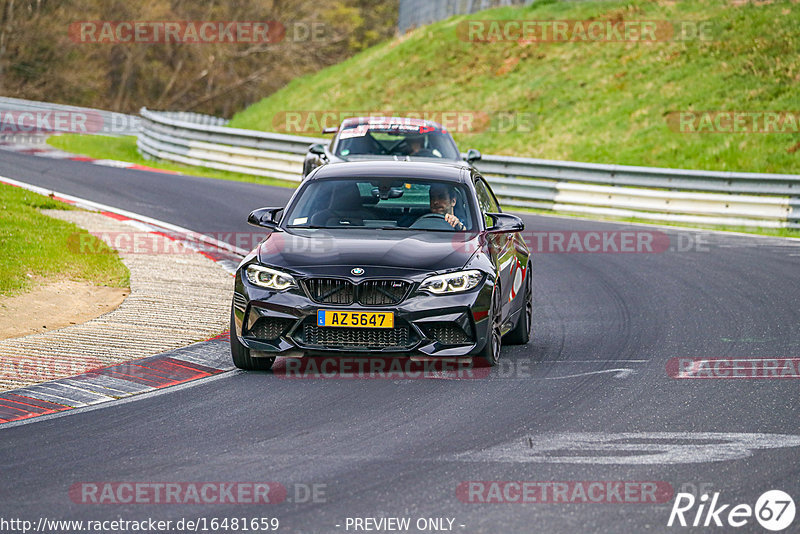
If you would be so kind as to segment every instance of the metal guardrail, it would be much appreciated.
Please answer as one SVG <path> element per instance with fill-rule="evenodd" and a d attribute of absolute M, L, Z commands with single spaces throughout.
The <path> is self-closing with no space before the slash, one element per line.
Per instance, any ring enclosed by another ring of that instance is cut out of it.
<path fill-rule="evenodd" d="M 800 228 L 800 175 L 707 171 L 583 163 L 487 155 L 476 165 L 489 179 L 496 194 L 504 199 L 505 205 L 593 215 L 639 218 L 662 221 L 736 226 Z"/>
<path fill-rule="evenodd" d="M 570 162 L 492 155 L 486 155 L 475 165 L 488 179 L 503 205 L 591 215 L 630 217 L 659 221 L 738 226 L 800 228 L 800 175 L 704 171 Z M 311 144 L 330 140 L 225 127 L 221 119 L 216 122 L 202 116 L 157 112 L 142 108 L 142 126 L 137 145 L 144 156 L 219 169 L 300 182 L 304 155 Z"/>
<path fill-rule="evenodd" d="M 531 4 L 535 0 L 404 0 L 400 0 L 398 8 L 398 32 L 403 33 L 410 29 L 448 18 L 454 15 L 469 14 L 495 7 L 514 5 Z"/>
<path fill-rule="evenodd" d="M 97 109 L 35 101 L 0 96 L 0 134 L 7 136 L 18 135 L 34 135 L 52 133 L 72 133 L 128 136 L 138 134 L 141 120 L 138 116 Z"/>
<path fill-rule="evenodd" d="M 170 113 L 158 112 L 142 108 L 141 113 L 143 126 L 137 142 L 138 149 L 144 156 L 235 172 L 300 182 L 302 175 L 302 168 L 304 156 L 310 144 L 328 141 L 324 139 L 296 136 L 224 127 L 224 123 L 212 124 L 205 120 L 198 122 L 191 116 L 176 116 Z"/>

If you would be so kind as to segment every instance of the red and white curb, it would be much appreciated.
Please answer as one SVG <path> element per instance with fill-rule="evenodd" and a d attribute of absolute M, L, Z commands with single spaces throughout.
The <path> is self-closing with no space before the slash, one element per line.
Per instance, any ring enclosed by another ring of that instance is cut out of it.
<path fill-rule="evenodd" d="M 153 356 L 121 363 L 89 371 L 76 376 L 64 378 L 0 393 L 0 429 L 7 424 L 113 401 L 217 375 L 234 369 L 230 358 L 229 339 L 227 334 L 206 341 Z"/>
<path fill-rule="evenodd" d="M 116 400 L 217 375 L 235 369 L 230 360 L 229 337 L 226 333 L 205 341 L 156 355 L 120 363 L 96 369 L 71 377 L 58 379 L 0 393 L 0 426 Z M 242 256 L 248 252 L 224 242 L 182 227 L 81 198 L 53 191 L 0 176 L 0 183 L 22 188 L 79 207 L 99 212 L 116 220 L 123 221 L 143 230 L 157 233 L 177 241 L 211 259 L 233 275 Z"/>
<path fill-rule="evenodd" d="M 85 162 L 103 166 L 177 175 L 181 174 L 180 172 L 156 168 L 124 161 L 101 159 L 95 159 L 90 157 L 72 154 L 49 146 L 44 143 L 35 145 L 0 141 L 0 149 L 28 155 L 73 161 Z"/>

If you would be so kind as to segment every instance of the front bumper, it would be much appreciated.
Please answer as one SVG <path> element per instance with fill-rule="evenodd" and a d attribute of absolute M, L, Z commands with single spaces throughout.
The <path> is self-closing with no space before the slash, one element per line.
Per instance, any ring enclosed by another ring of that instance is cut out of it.
<path fill-rule="evenodd" d="M 256 286 L 247 281 L 241 270 L 237 272 L 233 302 L 235 333 L 241 344 L 264 355 L 275 356 L 376 354 L 381 355 L 418 355 L 444 357 L 472 356 L 483 349 L 488 338 L 489 324 L 488 312 L 490 307 L 493 282 L 487 277 L 479 287 L 464 293 L 449 295 L 433 295 L 416 291 L 420 281 L 411 281 L 411 287 L 406 297 L 397 305 L 377 306 L 322 304 L 313 301 L 301 282 L 299 289 L 277 292 Z M 332 310 L 382 312 L 394 312 L 395 328 L 388 329 L 318 327 L 316 323 L 317 313 L 319 309 Z"/>

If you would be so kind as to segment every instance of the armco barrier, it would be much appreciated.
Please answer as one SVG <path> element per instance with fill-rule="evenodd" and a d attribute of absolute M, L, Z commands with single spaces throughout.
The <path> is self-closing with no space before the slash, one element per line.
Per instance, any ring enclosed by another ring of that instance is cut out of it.
<path fill-rule="evenodd" d="M 39 131 L 44 128 L 56 133 L 68 133 L 135 136 L 139 133 L 140 120 L 138 116 L 96 109 L 5 97 L 0 97 L 0 135 L 48 133 Z"/>
<path fill-rule="evenodd" d="M 322 139 L 279 134 L 226 127 L 221 124 L 200 123 L 190 116 L 180 117 L 170 113 L 156 112 L 141 108 L 142 128 L 137 143 L 139 151 L 146 156 L 217 169 L 300 182 L 304 156 L 310 144 L 327 141 Z"/>
<path fill-rule="evenodd" d="M 486 155 L 476 165 L 487 178 L 504 206 L 532 208 L 581 214 L 639 218 L 648 220 L 734 226 L 800 228 L 800 175 L 790 175 L 688 170 L 570 162 L 504 156 Z M 144 156 L 219 169 L 300 182 L 304 155 L 311 143 L 326 143 L 330 140 L 225 127 L 223 121 L 198 115 L 157 112 L 143 108 L 138 147 Z"/>

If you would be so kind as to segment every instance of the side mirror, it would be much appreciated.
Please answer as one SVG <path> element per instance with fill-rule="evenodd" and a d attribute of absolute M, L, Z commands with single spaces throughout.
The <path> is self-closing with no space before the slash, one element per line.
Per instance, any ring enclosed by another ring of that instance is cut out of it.
<path fill-rule="evenodd" d="M 323 144 L 321 143 L 318 143 L 310 145 L 308 151 L 313 154 L 320 156 L 325 156 L 325 149 Z"/>
<path fill-rule="evenodd" d="M 503 213 L 486 213 L 493 221 L 493 225 L 487 229 L 487 232 L 495 234 L 510 233 L 523 231 L 525 227 L 524 222 L 518 217 L 514 215 Z"/>
<path fill-rule="evenodd" d="M 481 152 L 475 149 L 469 149 L 466 158 L 465 158 L 467 162 L 472 163 L 475 161 L 481 160 L 482 156 Z"/>
<path fill-rule="evenodd" d="M 254 226 L 268 228 L 274 231 L 279 231 L 278 227 L 279 219 L 277 215 L 279 212 L 283 211 L 284 207 L 265 207 L 252 211 L 248 217 L 248 223 Z"/>

